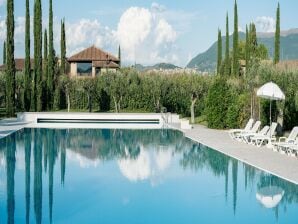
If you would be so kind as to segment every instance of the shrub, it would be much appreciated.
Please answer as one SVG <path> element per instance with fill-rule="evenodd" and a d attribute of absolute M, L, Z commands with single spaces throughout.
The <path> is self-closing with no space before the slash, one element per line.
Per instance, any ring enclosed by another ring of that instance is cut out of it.
<path fill-rule="evenodd" d="M 220 77 L 217 77 L 209 89 L 206 101 L 206 113 L 207 117 L 208 127 L 213 128 L 223 129 L 226 128 L 226 116 L 229 105 L 228 106 L 229 96 L 229 91 L 227 83 L 225 79 Z"/>

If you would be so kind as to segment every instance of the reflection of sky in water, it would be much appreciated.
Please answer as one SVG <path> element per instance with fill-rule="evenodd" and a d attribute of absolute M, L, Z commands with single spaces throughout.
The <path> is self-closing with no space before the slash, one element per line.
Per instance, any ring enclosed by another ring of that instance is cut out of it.
<path fill-rule="evenodd" d="M 31 223 L 37 223 L 41 216 L 41 223 L 50 223 L 51 216 L 54 223 L 120 223 L 187 223 L 298 223 L 297 211 L 298 207 L 298 190 L 297 186 L 238 162 L 205 147 L 198 145 L 187 139 L 179 132 L 166 130 L 140 130 L 136 131 L 124 130 L 47 130 L 37 131 L 33 134 L 27 129 L 25 135 L 22 131 L 15 135 L 17 144 L 15 154 L 10 145 L 8 150 L 1 139 L 0 146 L 0 223 L 5 223 L 13 217 L 15 223 L 25 223 L 26 209 L 30 208 L 28 217 Z M 25 141 L 26 137 L 31 138 L 31 148 L 30 165 L 28 161 Z M 26 189 L 30 188 L 30 197 L 26 199 Z M 40 165 L 41 169 L 35 169 L 35 162 Z M 25 182 L 27 174 L 30 174 L 29 182 Z M 13 200 L 15 204 L 14 210 L 12 206 Z"/>

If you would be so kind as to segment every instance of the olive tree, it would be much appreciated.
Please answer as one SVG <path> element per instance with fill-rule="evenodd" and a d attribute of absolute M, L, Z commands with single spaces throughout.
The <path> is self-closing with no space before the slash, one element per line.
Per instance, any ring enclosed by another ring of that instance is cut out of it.
<path fill-rule="evenodd" d="M 114 103 L 115 111 L 117 113 L 119 113 L 121 109 L 121 104 L 124 97 L 127 92 L 127 83 L 126 76 L 118 72 L 119 73 L 111 73 L 106 75 L 108 78 L 108 86 L 110 94 Z"/>
<path fill-rule="evenodd" d="M 89 112 L 92 112 L 93 102 L 93 98 L 95 87 L 95 83 L 93 79 L 91 78 L 86 78 L 80 81 L 82 81 L 82 87 L 83 91 L 87 94 L 88 102 L 88 108 Z"/>
<path fill-rule="evenodd" d="M 72 81 L 69 77 L 68 75 L 61 75 L 59 78 L 59 80 L 60 86 L 63 92 L 65 93 L 67 105 L 67 111 L 70 112 L 71 102 L 70 97 L 72 86 Z"/>
<path fill-rule="evenodd" d="M 191 119 L 191 123 L 195 123 L 195 106 L 198 100 L 201 99 L 206 91 L 206 80 L 204 80 L 204 77 L 198 76 L 191 76 L 189 79 L 188 88 L 191 104 L 190 109 Z"/>

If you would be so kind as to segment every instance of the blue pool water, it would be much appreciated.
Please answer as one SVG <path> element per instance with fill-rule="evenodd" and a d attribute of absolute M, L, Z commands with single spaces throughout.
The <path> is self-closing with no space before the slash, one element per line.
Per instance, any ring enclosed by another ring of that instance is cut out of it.
<path fill-rule="evenodd" d="M 163 223 L 180 224 L 197 223 L 263 223 L 283 223 L 287 224 L 298 223 L 298 186 L 253 168 L 185 138 L 180 132 L 171 130 L 75 130 L 24 129 L 0 141 L 0 223 L 100 223 L 158 224 Z"/>

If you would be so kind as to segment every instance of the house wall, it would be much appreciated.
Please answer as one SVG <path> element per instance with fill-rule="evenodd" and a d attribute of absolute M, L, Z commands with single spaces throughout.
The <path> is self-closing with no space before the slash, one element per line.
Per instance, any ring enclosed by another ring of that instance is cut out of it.
<path fill-rule="evenodd" d="M 77 70 L 77 63 L 75 62 L 71 62 L 70 65 L 70 74 L 69 72 L 70 77 L 75 78 L 73 77 L 78 77 Z M 114 68 L 101 68 L 101 72 L 99 73 L 104 74 L 108 72 L 115 72 L 118 70 Z M 96 67 L 92 67 L 92 77 L 96 77 Z"/>
<path fill-rule="evenodd" d="M 107 73 L 110 72 L 116 72 L 117 70 L 118 69 L 107 68 L 109 69 L 103 68 L 101 70 L 101 74 Z"/>
<path fill-rule="evenodd" d="M 95 77 L 96 75 L 96 68 L 94 67 L 92 67 L 92 77 Z"/>
<path fill-rule="evenodd" d="M 70 77 L 76 77 L 77 75 L 77 63 L 73 63 L 73 61 L 70 65 Z"/>

